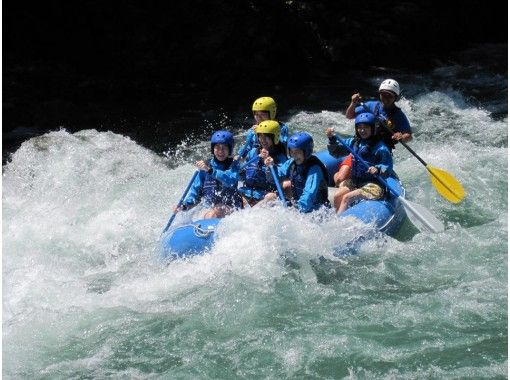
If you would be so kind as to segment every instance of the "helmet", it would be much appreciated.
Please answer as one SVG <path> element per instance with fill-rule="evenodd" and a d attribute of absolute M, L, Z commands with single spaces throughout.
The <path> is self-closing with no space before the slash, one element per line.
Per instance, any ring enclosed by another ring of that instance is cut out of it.
<path fill-rule="evenodd" d="M 384 91 L 389 91 L 395 94 L 397 100 L 400 95 L 400 87 L 398 82 L 392 79 L 386 79 L 380 84 L 379 88 L 379 92 Z"/>
<path fill-rule="evenodd" d="M 214 146 L 219 143 L 227 145 L 229 149 L 229 155 L 233 155 L 232 154 L 234 147 L 234 138 L 232 133 L 231 132 L 220 130 L 222 131 L 218 131 L 214 132 L 211 138 L 211 151 L 214 155 Z"/>
<path fill-rule="evenodd" d="M 258 135 L 259 133 L 266 134 L 272 134 L 273 136 L 273 142 L 275 145 L 279 143 L 280 135 L 280 125 L 277 121 L 271 120 L 266 120 L 257 125 L 255 131 Z"/>
<path fill-rule="evenodd" d="M 368 112 L 362 113 L 361 113 L 355 117 L 355 127 L 359 124 L 367 124 L 371 126 L 372 128 L 372 136 L 376 135 L 378 131 L 376 120 L 376 118 L 374 114 Z M 356 135 L 359 137 L 358 131 L 356 129 Z"/>
<path fill-rule="evenodd" d="M 269 97 L 261 97 L 257 99 L 256 99 L 254 103 L 253 102 L 252 110 L 253 112 L 258 111 L 264 111 L 269 112 L 270 118 L 270 119 L 274 120 L 276 116 L 276 108 L 277 110 L 276 104 L 273 98 Z"/>
<path fill-rule="evenodd" d="M 288 149 L 300 149 L 304 151 L 305 160 L 311 156 L 313 152 L 314 144 L 313 139 L 311 135 L 305 132 L 300 132 L 295 134 L 289 138 L 287 145 Z"/>
<path fill-rule="evenodd" d="M 355 117 L 355 126 L 357 126 L 359 124 L 367 124 L 372 126 L 373 127 L 375 126 L 376 120 L 374 114 L 366 112 L 367 113 L 361 113 Z"/>

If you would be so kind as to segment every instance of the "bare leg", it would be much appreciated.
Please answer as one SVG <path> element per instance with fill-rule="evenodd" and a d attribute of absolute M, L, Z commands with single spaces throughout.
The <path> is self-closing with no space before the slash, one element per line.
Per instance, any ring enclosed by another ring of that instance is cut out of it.
<path fill-rule="evenodd" d="M 346 210 L 347 209 L 350 202 L 351 201 L 361 197 L 361 192 L 360 188 L 355 190 L 351 191 L 344 195 L 341 200 L 339 209 L 338 209 L 337 213 L 340 214 Z"/>
<path fill-rule="evenodd" d="M 255 206 L 258 206 L 266 204 L 271 201 L 277 199 L 277 197 L 276 193 L 271 192 L 267 192 L 263 199 L 258 202 Z"/>
<path fill-rule="evenodd" d="M 343 186 L 339 188 L 334 195 L 333 202 L 335 210 L 338 214 L 338 211 L 340 207 L 341 202 L 344 196 L 351 191 L 348 187 Z"/>
<path fill-rule="evenodd" d="M 222 218 L 231 213 L 232 211 L 229 207 L 225 206 L 221 205 L 223 206 L 216 206 L 209 210 L 204 214 L 204 219 L 215 218 Z"/>

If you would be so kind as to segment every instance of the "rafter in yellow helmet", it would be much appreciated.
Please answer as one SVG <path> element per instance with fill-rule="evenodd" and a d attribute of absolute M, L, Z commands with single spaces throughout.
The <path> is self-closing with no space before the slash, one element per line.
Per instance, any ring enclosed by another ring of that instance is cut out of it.
<path fill-rule="evenodd" d="M 272 134 L 273 136 L 273 142 L 275 145 L 279 143 L 280 135 L 280 125 L 277 121 L 271 120 L 266 120 L 257 125 L 255 131 L 258 135 L 259 133 L 266 134 Z"/>
<path fill-rule="evenodd" d="M 273 121 L 276 117 L 276 108 L 277 110 L 276 104 L 273 98 L 269 97 L 261 97 L 257 99 L 256 99 L 252 107 L 252 111 L 264 111 L 269 112 L 270 118 Z"/>

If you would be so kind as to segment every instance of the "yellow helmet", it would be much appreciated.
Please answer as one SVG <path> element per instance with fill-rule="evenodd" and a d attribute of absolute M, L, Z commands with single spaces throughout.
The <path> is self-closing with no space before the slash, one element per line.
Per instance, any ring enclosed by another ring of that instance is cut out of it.
<path fill-rule="evenodd" d="M 257 125 L 257 126 L 255 130 L 256 134 L 262 133 L 263 134 L 272 134 L 273 136 L 273 142 L 275 145 L 279 143 L 280 133 L 280 125 L 277 121 L 271 120 L 266 120 Z"/>
<path fill-rule="evenodd" d="M 272 120 L 274 120 L 276 116 L 276 108 L 277 110 L 276 104 L 273 98 L 269 97 L 262 97 L 257 99 L 256 99 L 252 107 L 252 111 L 264 111 L 269 112 L 270 118 Z"/>

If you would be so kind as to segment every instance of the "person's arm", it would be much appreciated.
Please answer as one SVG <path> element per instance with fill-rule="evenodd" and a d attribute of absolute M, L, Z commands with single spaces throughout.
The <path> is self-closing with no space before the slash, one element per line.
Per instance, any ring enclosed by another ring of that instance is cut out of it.
<path fill-rule="evenodd" d="M 205 172 L 200 171 L 198 175 L 196 176 L 194 181 L 188 192 L 188 194 L 183 202 L 183 209 L 187 209 L 192 207 L 200 201 L 205 177 Z"/>
<path fill-rule="evenodd" d="M 353 94 L 351 98 L 351 102 L 346 111 L 345 115 L 347 119 L 353 119 L 356 115 L 356 114 L 355 110 L 359 101 L 361 97 L 360 93 L 355 93 L 357 94 Z"/>
<path fill-rule="evenodd" d="M 239 149 L 238 154 L 239 158 L 244 158 L 256 144 L 256 140 L 257 138 L 254 130 L 252 126 L 248 132 L 244 145 Z"/>
<path fill-rule="evenodd" d="M 392 135 L 392 139 L 399 141 L 407 142 L 412 140 L 412 132 L 409 121 L 405 114 L 401 110 L 397 114 L 395 123 L 396 125 L 394 134 Z"/>
<path fill-rule="evenodd" d="M 239 171 L 230 169 L 226 170 L 222 170 L 211 168 L 208 173 L 221 182 L 226 186 L 233 187 L 237 187 L 239 179 Z"/>
<path fill-rule="evenodd" d="M 389 149 L 385 146 L 380 146 L 377 150 L 375 154 L 379 162 L 375 166 L 378 170 L 378 174 L 382 174 L 380 175 L 386 176 L 390 175 L 393 171 L 393 161 L 391 153 Z"/>
<path fill-rule="evenodd" d="M 234 160 L 228 169 L 226 170 L 219 169 L 219 167 L 212 158 L 208 163 L 201 161 L 197 162 L 197 165 L 200 170 L 206 172 L 215 179 L 219 181 L 224 185 L 230 187 L 237 187 L 239 179 L 239 174 L 240 166 Z M 204 176 L 204 183 L 205 181 L 205 174 Z"/>
<path fill-rule="evenodd" d="M 309 169 L 303 192 L 299 199 L 296 203 L 296 207 L 300 210 L 298 211 L 306 213 L 312 211 L 314 206 L 315 200 L 317 196 L 319 189 L 320 184 L 323 179 L 323 175 L 322 171 L 318 165 L 314 165 Z"/>
<path fill-rule="evenodd" d="M 281 123 L 280 126 L 280 137 L 279 139 L 282 144 L 284 144 L 284 146 L 287 146 L 288 136 L 289 131 L 287 125 L 283 123 Z"/>

